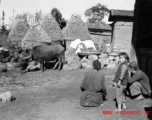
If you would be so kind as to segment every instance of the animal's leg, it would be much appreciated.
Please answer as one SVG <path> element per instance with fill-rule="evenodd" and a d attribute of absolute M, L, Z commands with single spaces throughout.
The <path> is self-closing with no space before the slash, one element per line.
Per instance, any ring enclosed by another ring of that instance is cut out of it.
<path fill-rule="evenodd" d="M 62 57 L 61 59 L 60 57 L 59 62 L 58 70 L 61 70 L 62 64 Z"/>
<path fill-rule="evenodd" d="M 57 65 L 58 65 L 60 61 L 59 57 L 58 59 L 57 57 L 58 61 L 53 68 L 53 70 L 56 69 Z"/>
<path fill-rule="evenodd" d="M 65 63 L 63 62 L 65 62 L 63 57 L 61 57 L 60 60 L 60 71 L 62 69 Z"/>
<path fill-rule="evenodd" d="M 65 57 L 65 52 L 64 52 L 61 57 L 63 61 L 63 64 L 66 64 Z"/>
<path fill-rule="evenodd" d="M 56 68 L 59 63 L 59 61 L 58 61 L 53 68 L 53 70 L 56 69 Z"/>
<path fill-rule="evenodd" d="M 43 69 L 46 70 L 46 62 L 44 60 L 43 64 L 44 62 Z"/>
<path fill-rule="evenodd" d="M 44 61 L 42 64 L 43 71 L 44 71 L 45 65 Z"/>
<path fill-rule="evenodd" d="M 60 63 L 60 70 L 62 70 L 63 66 L 64 65 L 62 61 Z"/>
<path fill-rule="evenodd" d="M 44 71 L 44 63 L 42 62 L 40 62 L 40 68 L 43 73 Z"/>

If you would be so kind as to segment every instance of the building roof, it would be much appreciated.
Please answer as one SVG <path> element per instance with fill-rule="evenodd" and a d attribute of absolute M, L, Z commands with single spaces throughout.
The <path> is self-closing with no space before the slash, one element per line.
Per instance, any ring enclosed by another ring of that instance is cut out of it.
<path fill-rule="evenodd" d="M 121 10 L 112 10 L 110 12 L 112 17 L 113 16 L 124 16 L 133 17 L 134 16 L 134 12 L 133 11 Z"/>
<path fill-rule="evenodd" d="M 98 30 L 96 29 L 101 30 L 112 30 L 112 28 L 109 24 L 99 23 L 86 23 L 88 28 L 88 29 L 92 30 L 90 29 L 95 29 Z"/>
<path fill-rule="evenodd" d="M 114 9 L 110 10 L 110 12 L 109 21 L 113 21 L 114 19 L 114 17 L 120 17 L 133 18 L 134 16 L 134 11 L 128 10 L 115 10 Z"/>

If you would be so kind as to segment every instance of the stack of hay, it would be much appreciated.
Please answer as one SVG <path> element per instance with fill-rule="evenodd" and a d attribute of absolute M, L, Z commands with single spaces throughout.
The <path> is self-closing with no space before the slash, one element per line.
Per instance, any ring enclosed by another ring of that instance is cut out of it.
<path fill-rule="evenodd" d="M 19 45 L 20 47 L 20 43 L 26 34 L 28 30 L 28 27 L 26 23 L 23 19 L 18 19 L 20 20 L 17 20 L 15 24 L 14 24 L 12 29 L 10 33 L 9 34 L 7 41 L 12 43 L 16 45 Z"/>
<path fill-rule="evenodd" d="M 79 15 L 72 15 L 71 19 L 68 21 L 66 26 L 63 31 L 64 37 L 66 40 L 72 40 L 79 39 L 83 41 L 85 40 L 89 40 L 91 39 L 90 34 L 87 27 L 85 23 L 84 23 Z"/>
<path fill-rule="evenodd" d="M 27 33 L 22 41 L 22 43 L 21 44 L 23 49 L 29 48 L 39 45 L 46 43 L 51 43 L 51 41 L 49 37 L 45 31 L 39 26 L 40 27 L 37 27 L 29 28 Z"/>
<path fill-rule="evenodd" d="M 42 28 L 44 29 L 50 38 L 52 42 L 56 41 L 63 40 L 63 36 L 62 31 L 60 28 L 59 24 L 57 22 L 53 17 L 51 14 L 47 14 L 43 19 L 41 23 Z"/>

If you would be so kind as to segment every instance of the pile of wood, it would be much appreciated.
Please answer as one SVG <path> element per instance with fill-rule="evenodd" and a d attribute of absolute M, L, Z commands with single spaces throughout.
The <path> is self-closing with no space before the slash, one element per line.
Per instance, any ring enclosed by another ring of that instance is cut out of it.
<path fill-rule="evenodd" d="M 64 39 L 63 38 L 62 30 L 61 30 L 59 25 L 56 20 L 55 20 L 51 14 L 47 14 L 43 19 L 41 22 L 41 25 L 42 27 L 46 32 L 52 41 L 56 41 Z"/>
<path fill-rule="evenodd" d="M 76 15 L 72 15 L 70 20 L 68 21 L 66 26 L 63 31 L 64 38 L 67 40 L 73 40 L 78 39 L 82 40 L 82 41 L 91 39 L 90 36 L 90 34 L 86 25 L 82 20 L 80 16 Z"/>
<path fill-rule="evenodd" d="M 45 31 L 39 26 L 39 28 L 37 27 L 29 28 L 27 33 L 22 41 L 22 42 L 21 45 L 22 43 L 22 48 L 28 48 L 32 47 L 46 43 L 51 43 L 51 40 Z"/>
<path fill-rule="evenodd" d="M 16 45 L 19 45 L 20 47 L 20 43 L 26 34 L 28 30 L 28 27 L 26 23 L 23 19 L 18 19 L 20 20 L 17 20 L 15 24 L 14 24 L 12 29 L 10 33 L 9 34 L 7 41 L 12 43 Z"/>

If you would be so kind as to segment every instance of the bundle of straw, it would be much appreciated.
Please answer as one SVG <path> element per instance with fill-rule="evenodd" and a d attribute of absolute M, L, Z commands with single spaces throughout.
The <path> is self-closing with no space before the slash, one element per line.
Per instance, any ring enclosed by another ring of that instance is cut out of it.
<path fill-rule="evenodd" d="M 51 43 L 51 40 L 45 31 L 41 28 L 33 27 L 35 28 L 29 28 L 27 33 L 21 43 L 22 44 L 22 48 L 28 48 L 32 47 L 46 43 Z"/>
<path fill-rule="evenodd" d="M 70 19 L 67 23 L 67 26 L 64 28 L 63 33 L 64 37 L 66 40 L 70 40 L 81 39 L 82 41 L 91 39 L 90 36 L 90 34 L 86 25 L 82 20 L 80 16 L 78 15 L 72 15 Z"/>
<path fill-rule="evenodd" d="M 51 14 L 47 14 L 43 19 L 41 23 L 42 28 L 44 29 L 52 41 L 56 41 L 63 40 L 63 35 L 58 23 L 57 22 L 53 17 Z"/>
<path fill-rule="evenodd" d="M 10 33 L 9 34 L 7 41 L 10 42 L 14 43 L 15 44 L 20 44 L 20 43 L 26 34 L 28 30 L 28 27 L 26 23 L 23 19 L 18 19 L 20 20 L 17 20 L 15 24 L 14 24 Z"/>

